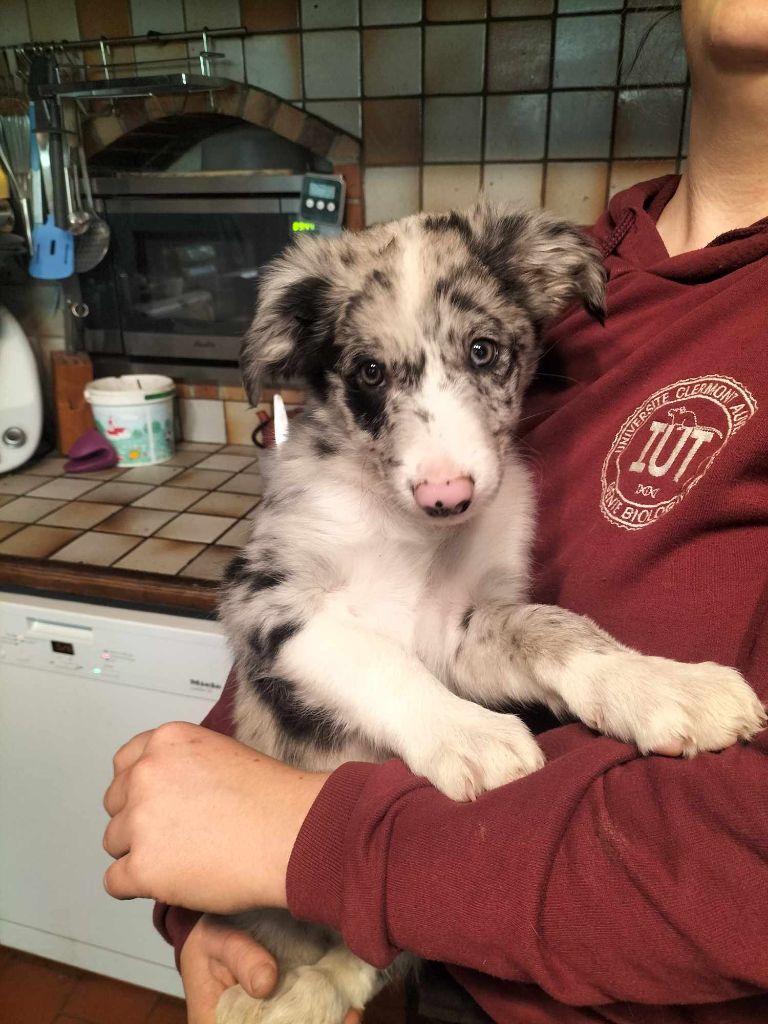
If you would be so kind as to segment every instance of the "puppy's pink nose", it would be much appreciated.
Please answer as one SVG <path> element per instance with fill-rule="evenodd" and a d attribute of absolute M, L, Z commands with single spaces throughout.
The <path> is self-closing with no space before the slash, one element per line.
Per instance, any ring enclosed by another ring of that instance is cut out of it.
<path fill-rule="evenodd" d="M 445 481 L 427 480 L 417 485 L 414 489 L 414 496 L 417 503 L 430 516 L 441 517 L 462 514 L 469 506 L 473 497 L 474 487 L 472 480 L 468 477 L 464 476 Z"/>

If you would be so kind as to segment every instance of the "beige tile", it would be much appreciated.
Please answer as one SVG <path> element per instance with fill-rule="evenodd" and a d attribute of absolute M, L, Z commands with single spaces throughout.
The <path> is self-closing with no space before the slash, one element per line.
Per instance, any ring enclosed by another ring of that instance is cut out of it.
<path fill-rule="evenodd" d="M 121 509 L 107 519 L 100 523 L 96 529 L 101 532 L 117 533 L 149 537 L 176 515 L 175 511 L 166 511 L 129 506 Z"/>
<path fill-rule="evenodd" d="M 130 504 L 151 490 L 151 485 L 142 484 L 124 483 L 118 480 L 105 483 L 89 493 L 89 500 L 119 504 Z"/>
<path fill-rule="evenodd" d="M 204 496 L 206 492 L 200 489 L 190 489 L 179 487 L 162 486 L 153 489 L 143 496 L 132 503 L 133 507 L 149 508 L 180 511 L 185 509 L 190 505 Z"/>
<path fill-rule="evenodd" d="M 48 526 L 28 526 L 11 535 L 0 544 L 0 554 L 34 558 L 46 558 L 69 541 L 78 535 L 78 531 L 74 530 Z"/>
<path fill-rule="evenodd" d="M 174 575 L 203 550 L 204 544 L 192 543 L 176 540 L 151 538 L 144 541 L 124 558 L 116 563 L 116 567 L 144 572 Z"/>
<path fill-rule="evenodd" d="M 423 169 L 423 201 L 422 206 L 425 211 L 443 211 L 466 208 L 474 203 L 478 196 L 480 185 L 480 164 L 468 165 L 425 165 Z"/>
<path fill-rule="evenodd" d="M 67 479 L 89 479 L 105 481 L 110 480 L 125 472 L 123 467 L 116 466 L 109 469 L 100 470 L 84 473 L 66 473 Z"/>
<path fill-rule="evenodd" d="M 259 448 L 251 443 L 250 443 L 241 445 L 229 445 L 221 449 L 219 454 L 224 455 L 232 455 L 258 457 Z"/>
<path fill-rule="evenodd" d="M 57 551 L 52 557 L 52 560 L 103 566 L 111 565 L 139 543 L 140 537 L 87 532 Z"/>
<path fill-rule="evenodd" d="M 40 525 L 46 525 L 76 528 L 84 530 L 89 529 L 120 509 L 120 505 L 85 501 L 74 501 L 66 504 L 40 521 Z"/>
<path fill-rule="evenodd" d="M 26 466 L 26 470 L 35 475 L 46 476 L 57 476 L 64 473 L 64 467 L 68 459 L 63 457 L 49 456 L 35 463 L 32 463 Z"/>
<path fill-rule="evenodd" d="M 236 473 L 241 472 L 250 466 L 256 460 L 258 449 L 254 447 L 253 454 L 246 456 L 240 456 L 229 454 L 218 453 L 205 459 L 194 468 L 199 470 L 219 470 Z"/>
<path fill-rule="evenodd" d="M 486 0 L 426 0 L 426 9 L 425 13 L 427 20 L 433 21 L 471 20 L 485 17 L 486 11 Z"/>
<path fill-rule="evenodd" d="M 395 167 L 368 167 L 365 172 L 365 213 L 367 225 L 386 222 L 418 212 L 419 208 L 420 167 L 416 166 Z"/>
<path fill-rule="evenodd" d="M 240 520 L 218 539 L 217 544 L 240 548 L 249 541 L 252 531 L 253 525 L 249 520 Z"/>
<path fill-rule="evenodd" d="M 62 499 L 69 501 L 77 499 L 98 486 L 100 481 L 75 479 L 64 477 L 46 481 L 35 490 L 29 493 L 29 497 Z"/>
<path fill-rule="evenodd" d="M 638 160 L 614 161 L 611 168 L 609 186 L 609 193 L 611 197 L 616 193 L 637 183 L 675 172 L 675 159 L 669 160 Z"/>
<path fill-rule="evenodd" d="M 126 470 L 119 478 L 121 482 L 160 485 L 166 482 L 182 472 L 181 466 L 169 466 L 165 464 L 140 467 Z"/>
<path fill-rule="evenodd" d="M 260 475 L 256 473 L 242 473 L 233 477 L 217 489 L 221 491 L 253 495 L 261 495 L 263 492 L 263 483 Z"/>
<path fill-rule="evenodd" d="M 483 192 L 491 201 L 536 208 L 541 206 L 541 194 L 543 171 L 543 165 L 534 163 L 519 163 L 501 164 L 485 163 Z"/>
<path fill-rule="evenodd" d="M 215 489 L 232 476 L 231 472 L 208 470 L 202 470 L 194 468 L 185 471 L 175 478 L 169 486 L 173 486 L 199 488 L 207 490 Z"/>
<path fill-rule="evenodd" d="M 27 473 L 11 474 L 0 476 L 0 495 L 22 495 L 42 485 L 43 480 L 38 476 L 34 476 Z"/>
<path fill-rule="evenodd" d="M 258 503 L 254 495 L 216 491 L 208 494 L 190 507 L 189 511 L 193 512 L 213 515 L 228 516 L 239 518 L 246 515 Z"/>
<path fill-rule="evenodd" d="M 259 454 L 256 460 L 242 471 L 244 474 L 251 475 L 260 475 L 262 462 L 267 454 L 264 449 L 260 449 Z"/>
<path fill-rule="evenodd" d="M 198 514 L 186 512 L 180 515 L 157 531 L 157 536 L 181 540 L 207 543 L 211 543 L 235 523 L 235 519 L 230 517 Z"/>
<path fill-rule="evenodd" d="M 219 450 L 221 445 L 217 443 L 207 443 L 184 440 L 180 442 L 176 445 L 177 450 L 184 451 L 206 452 L 210 453 Z"/>
<path fill-rule="evenodd" d="M 0 494 L 0 507 L 11 502 L 11 501 L 15 500 L 16 495 L 4 495 Z"/>
<path fill-rule="evenodd" d="M 246 398 L 245 392 L 242 386 L 219 385 L 219 397 L 224 400 L 244 402 Z"/>
<path fill-rule="evenodd" d="M 18 523 L 10 523 L 0 522 L 0 540 L 2 540 L 18 530 L 23 528 L 24 524 Z"/>
<path fill-rule="evenodd" d="M 30 523 L 35 522 L 59 508 L 65 503 L 61 500 L 56 500 L 37 498 L 19 497 L 0 508 L 0 520 L 6 521 Z"/>
<path fill-rule="evenodd" d="M 194 442 L 218 442 L 222 445 L 227 440 L 223 404 L 220 399 L 189 399 L 179 398 L 178 405 L 181 422 L 181 431 L 184 438 Z"/>
<path fill-rule="evenodd" d="M 257 411 L 246 402 L 225 401 L 224 406 L 224 411 L 226 426 L 226 438 L 229 445 L 246 445 L 251 441 L 252 433 L 258 424 Z"/>
<path fill-rule="evenodd" d="M 163 463 L 164 466 L 173 467 L 188 467 L 194 465 L 207 457 L 207 453 L 198 451 L 177 450 L 174 455 Z"/>
<path fill-rule="evenodd" d="M 545 191 L 545 207 L 556 214 L 566 217 L 582 225 L 592 224 L 600 215 L 605 207 L 608 172 L 608 164 L 601 162 L 575 162 L 563 163 L 549 162 Z"/>
<path fill-rule="evenodd" d="M 220 580 L 227 566 L 233 557 L 234 553 L 231 547 L 210 546 L 181 570 L 179 574 L 181 576 L 201 579 Z"/>

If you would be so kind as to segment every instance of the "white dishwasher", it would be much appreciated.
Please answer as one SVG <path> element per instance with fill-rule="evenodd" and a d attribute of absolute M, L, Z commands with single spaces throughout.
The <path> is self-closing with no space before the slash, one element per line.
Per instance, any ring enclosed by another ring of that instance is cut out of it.
<path fill-rule="evenodd" d="M 170 949 L 153 929 L 149 901 L 117 902 L 103 890 L 102 876 L 111 860 L 101 847 L 107 819 L 101 801 L 112 774 L 111 759 L 117 748 L 136 733 L 170 720 L 201 721 L 223 687 L 231 661 L 219 625 L 205 620 L 0 593 L 0 943 L 174 995 L 183 994 Z"/>

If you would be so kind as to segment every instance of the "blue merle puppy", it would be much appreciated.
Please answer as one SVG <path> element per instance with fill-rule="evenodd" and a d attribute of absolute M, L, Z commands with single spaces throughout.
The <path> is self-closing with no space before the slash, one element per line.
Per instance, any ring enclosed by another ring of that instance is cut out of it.
<path fill-rule="evenodd" d="M 395 755 L 452 799 L 463 801 L 541 768 L 544 757 L 520 718 L 493 710 L 513 701 L 539 702 L 647 751 L 692 755 L 698 750 L 716 750 L 757 731 L 764 720 L 762 705 L 736 671 L 711 664 L 693 666 L 640 655 L 617 642 L 584 616 L 527 602 L 529 556 L 534 514 L 530 476 L 515 446 L 514 431 L 546 325 L 575 300 L 602 319 L 605 273 L 597 251 L 573 226 L 544 213 L 504 211 L 481 205 L 467 213 L 424 214 L 337 238 L 301 238 L 267 269 L 243 357 L 244 378 L 254 396 L 264 375 L 303 376 L 308 390 L 306 412 L 273 456 L 263 502 L 248 545 L 229 568 L 220 609 L 237 664 L 236 737 L 263 752 L 309 770 L 329 770 L 348 760 L 378 761 Z M 287 912 L 265 910 L 236 919 L 278 956 L 283 981 L 272 999 L 256 1002 L 235 986 L 219 1001 L 218 1024 L 339 1024 L 347 1008 L 365 1006 L 385 976 L 353 955 L 330 930 L 294 921 Z"/>

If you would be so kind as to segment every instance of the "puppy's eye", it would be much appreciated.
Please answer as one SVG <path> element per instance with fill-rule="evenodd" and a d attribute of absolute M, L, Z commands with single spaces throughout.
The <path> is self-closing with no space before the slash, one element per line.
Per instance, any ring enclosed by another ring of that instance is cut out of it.
<path fill-rule="evenodd" d="M 383 365 L 371 359 L 364 361 L 357 370 L 357 378 L 359 383 L 368 388 L 375 388 L 381 386 L 384 382 L 385 377 Z"/>
<path fill-rule="evenodd" d="M 499 351 L 496 343 L 490 339 L 484 338 L 479 338 L 472 341 L 469 351 L 469 356 L 471 364 L 475 367 L 481 369 L 485 369 L 491 367 L 497 360 Z"/>

